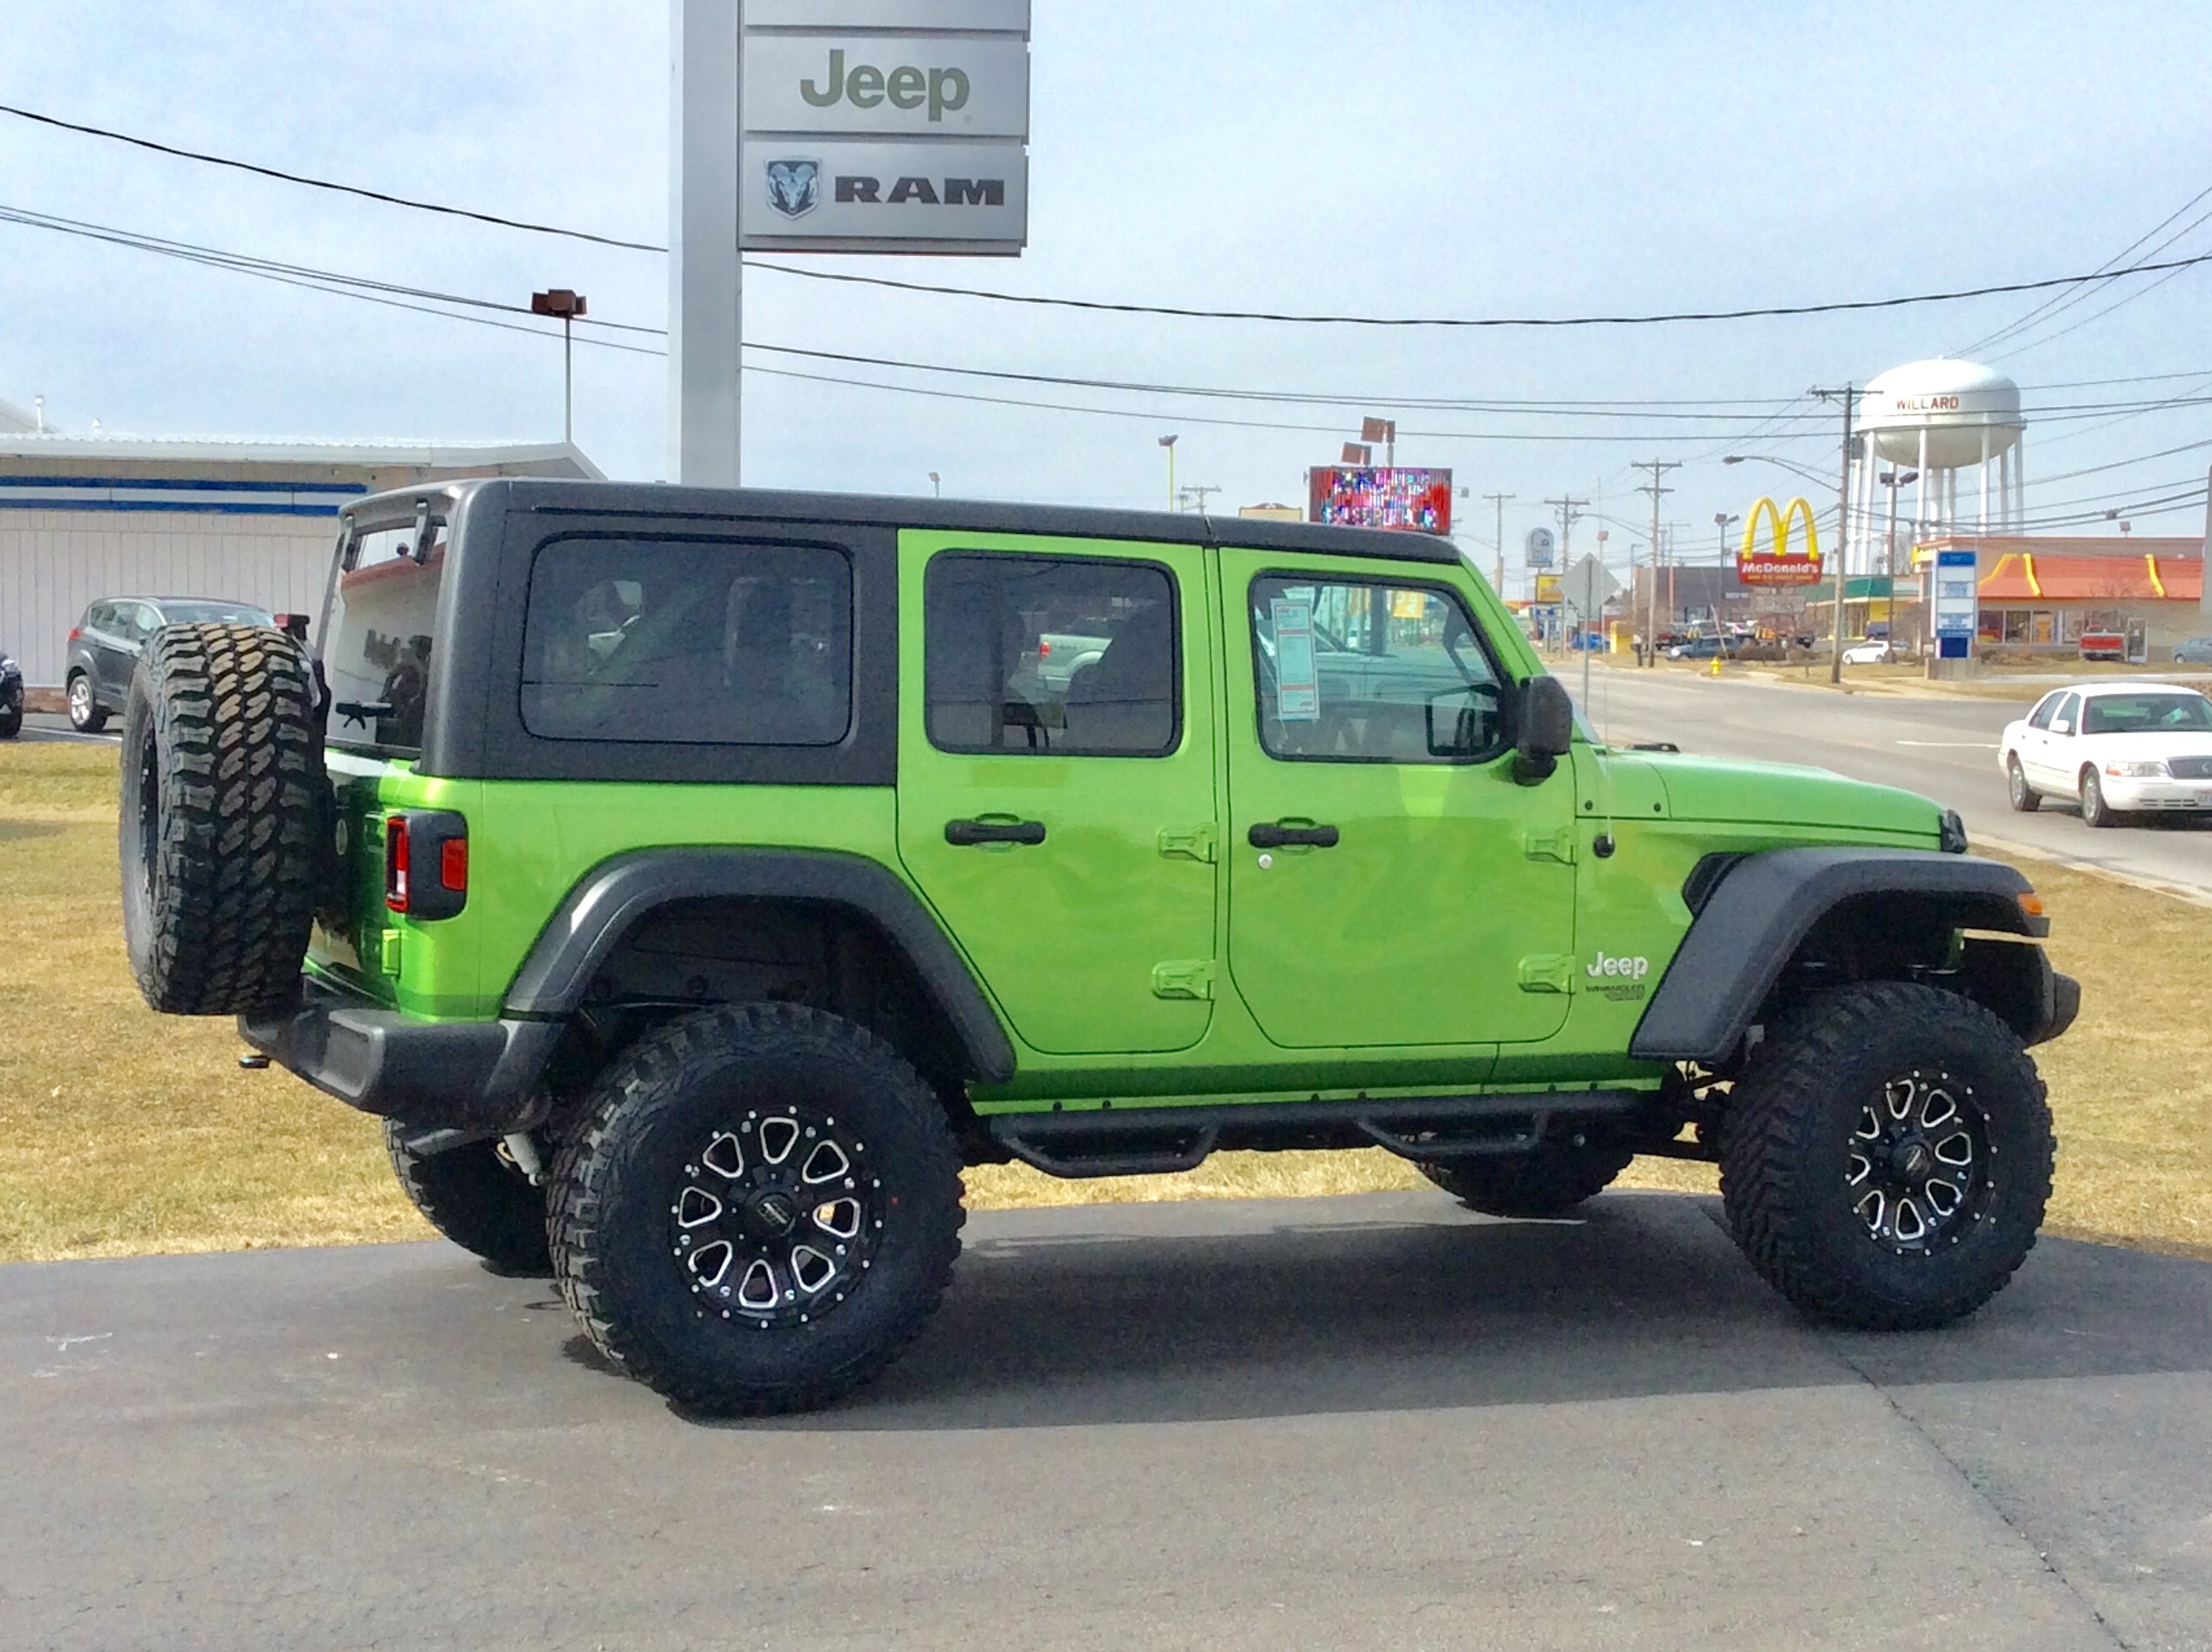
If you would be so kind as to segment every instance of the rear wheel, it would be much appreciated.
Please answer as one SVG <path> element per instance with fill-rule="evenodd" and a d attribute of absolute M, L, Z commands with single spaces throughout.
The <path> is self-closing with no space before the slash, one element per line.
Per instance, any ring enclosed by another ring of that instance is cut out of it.
<path fill-rule="evenodd" d="M 1538 1218 L 1562 1215 L 1596 1196 L 1619 1175 L 1634 1156 L 1630 1147 L 1589 1139 L 1581 1143 L 1549 1142 L 1524 1153 L 1475 1156 L 1423 1163 L 1419 1168 L 1427 1178 L 1475 1212 L 1503 1217 Z"/>
<path fill-rule="evenodd" d="M 23 703 L 20 695 L 12 695 L 0 698 L 0 739 L 13 739 L 20 734 L 23 716 Z"/>
<path fill-rule="evenodd" d="M 2106 798 L 2098 773 L 2094 767 L 2083 768 L 2080 780 L 2080 796 L 2081 816 L 2085 824 L 2094 829 L 2110 828 L 2118 824 L 2120 817 L 2111 806 Z"/>
<path fill-rule="evenodd" d="M 2044 1084 L 2016 1035 L 1982 1005 L 1920 984 L 1868 982 L 1813 997 L 1769 1029 L 1734 1088 L 1721 1127 L 1719 1154 L 1724 1210 L 1739 1245 L 1766 1281 L 1805 1312 L 1843 1326 L 1881 1330 L 1936 1327 L 1977 1309 L 2008 1281 L 2034 1244 L 2049 1194 L 2056 1148 Z"/>
<path fill-rule="evenodd" d="M 2024 813 L 2038 811 L 2042 800 L 2040 795 L 2028 781 L 2022 765 L 2016 756 L 2008 757 L 2007 772 L 2009 803 L 2014 811 Z"/>
<path fill-rule="evenodd" d="M 912 1067 L 875 1036 L 836 1017 L 798 1005 L 760 1005 L 708 1010 L 672 1023 L 619 1057 L 594 1085 L 583 1127 L 556 1160 L 551 1197 L 553 1256 L 563 1295 L 599 1351 L 682 1406 L 708 1413 L 762 1414 L 818 1407 L 875 1376 L 917 1335 L 947 1285 L 963 1221 L 959 1155 L 939 1098 Z"/>
<path fill-rule="evenodd" d="M 544 1189 L 532 1183 L 494 1142 L 482 1142 L 424 1157 L 407 1151 L 403 1127 L 387 1121 L 385 1143 L 400 1185 L 414 1206 L 444 1236 L 483 1260 L 497 1272 L 520 1277 L 543 1277 L 551 1273 Z"/>
<path fill-rule="evenodd" d="M 98 733 L 105 727 L 109 714 L 98 703 L 88 674 L 79 672 L 69 677 L 66 687 L 66 701 L 69 720 L 78 732 Z"/>

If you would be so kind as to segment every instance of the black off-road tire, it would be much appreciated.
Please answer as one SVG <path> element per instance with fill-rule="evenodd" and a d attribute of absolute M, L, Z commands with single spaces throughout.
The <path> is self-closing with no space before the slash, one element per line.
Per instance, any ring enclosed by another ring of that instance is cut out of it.
<path fill-rule="evenodd" d="M 1550 1142 L 1526 1153 L 1478 1156 L 1423 1163 L 1419 1167 L 1426 1177 L 1473 1211 L 1494 1216 L 1529 1218 L 1560 1216 L 1583 1205 L 1608 1187 L 1634 1157 L 1631 1147 L 1595 1138 L 1579 1146 L 1568 1142 Z"/>
<path fill-rule="evenodd" d="M 70 724 L 79 733 L 95 734 L 104 731 L 110 713 L 98 702 L 96 692 L 88 674 L 79 672 L 70 675 L 65 688 L 65 702 Z"/>
<path fill-rule="evenodd" d="M 553 1259 L 563 1296 L 601 1354 L 684 1407 L 700 1413 L 760 1415 L 818 1408 L 875 1376 L 919 1333 L 948 1285 L 963 1220 L 959 1151 L 939 1098 L 912 1066 L 875 1035 L 829 1013 L 785 1004 L 713 1008 L 678 1019 L 618 1056 L 595 1084 L 581 1129 L 560 1151 L 550 1180 Z M 850 1172 L 799 1192 L 781 1212 L 769 1207 L 786 1179 L 819 1169 L 811 1155 L 833 1148 Z M 808 1293 L 792 1235 L 799 1235 L 836 1273 Z M 813 1232 L 824 1213 L 854 1231 L 846 1242 Z M 780 1238 L 760 1232 L 792 1212 L 799 1212 Z"/>
<path fill-rule="evenodd" d="M 23 719 L 23 704 L 21 698 L 11 696 L 0 701 L 0 739 L 14 739 L 20 735 Z"/>
<path fill-rule="evenodd" d="M 387 1151 L 402 1188 L 416 1208 L 443 1236 L 484 1260 L 495 1272 L 513 1277 L 546 1278 L 552 1273 L 545 1188 L 535 1185 L 490 1142 L 483 1142 L 423 1157 L 406 1151 L 404 1128 L 390 1121 L 384 1130 Z"/>
<path fill-rule="evenodd" d="M 2008 758 L 2007 769 L 2008 800 L 2013 811 L 2024 813 L 2035 812 L 2041 807 L 2042 797 L 2027 779 L 2019 758 L 2015 756 Z"/>
<path fill-rule="evenodd" d="M 1872 1331 L 1936 1327 L 1974 1311 L 2006 1285 L 2033 1247 L 2049 1197 L 2056 1151 L 2044 1084 L 2016 1035 L 1987 1009 L 1957 995 L 1916 984 L 1868 982 L 1813 997 L 1775 1023 L 1747 1062 L 1723 1116 L 1718 1145 L 1723 1207 L 1736 1242 L 1765 1279 L 1806 1314 L 1840 1326 Z M 1960 1123 L 1909 1124 L 1940 1157 L 1943 1132 L 1958 1131 L 1973 1171 L 1956 1173 L 1970 1187 L 1948 1210 L 1923 1192 L 1919 1239 L 1907 1239 L 1899 1213 L 1890 1233 L 1877 1233 L 1872 1178 L 1915 1175 L 1894 1168 L 1909 1139 L 1875 1147 L 1901 1088 L 1918 1120 L 1939 1116 L 1946 1097 Z"/>
<path fill-rule="evenodd" d="M 324 859 L 333 853 L 327 834 L 327 786 L 311 665 L 297 641 L 276 629 L 228 623 L 164 627 L 143 652 L 126 701 L 121 766 L 119 847 L 125 941 L 145 1000 L 158 1011 L 189 1015 L 249 1014 L 279 1009 L 295 1002 Z"/>

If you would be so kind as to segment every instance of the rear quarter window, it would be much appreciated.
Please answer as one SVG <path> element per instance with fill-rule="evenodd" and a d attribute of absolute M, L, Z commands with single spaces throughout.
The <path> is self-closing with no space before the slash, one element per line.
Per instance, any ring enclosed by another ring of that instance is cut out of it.
<path fill-rule="evenodd" d="M 525 623 L 520 714 L 526 730 L 539 739 L 781 747 L 828 747 L 844 741 L 852 725 L 853 572 L 842 550 L 814 545 L 595 537 L 555 540 L 539 548 L 531 568 Z"/>
<path fill-rule="evenodd" d="M 429 693 L 438 600 L 447 561 L 446 524 L 433 516 L 421 526 L 365 532 L 343 542 L 331 616 L 325 629 L 324 666 L 332 701 L 327 739 L 331 745 L 388 750 L 404 754 L 419 752 Z"/>

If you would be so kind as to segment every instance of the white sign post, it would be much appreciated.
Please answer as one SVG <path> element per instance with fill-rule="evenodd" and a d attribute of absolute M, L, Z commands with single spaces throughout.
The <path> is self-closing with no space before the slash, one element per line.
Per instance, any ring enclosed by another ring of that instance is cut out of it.
<path fill-rule="evenodd" d="M 672 0 L 671 453 L 674 479 L 699 486 L 738 484 L 741 252 L 1018 255 L 1027 240 L 1030 0 Z"/>

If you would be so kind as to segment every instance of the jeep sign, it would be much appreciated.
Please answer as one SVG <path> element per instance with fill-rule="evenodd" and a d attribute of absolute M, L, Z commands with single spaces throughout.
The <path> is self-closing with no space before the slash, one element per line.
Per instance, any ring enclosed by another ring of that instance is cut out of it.
<path fill-rule="evenodd" d="M 1021 39 L 851 35 L 754 35 L 746 40 L 743 66 L 744 118 L 749 132 L 800 132 L 879 136 L 1024 138 L 1028 129 L 1028 47 Z"/>
<path fill-rule="evenodd" d="M 1019 145 L 791 139 L 752 133 L 745 140 L 740 219 L 742 243 L 748 250 L 872 251 L 885 239 L 929 244 L 943 252 L 993 251 L 1009 240 L 1018 241 L 1026 213 L 1027 158 Z"/>

